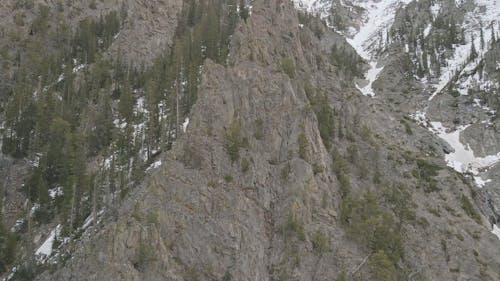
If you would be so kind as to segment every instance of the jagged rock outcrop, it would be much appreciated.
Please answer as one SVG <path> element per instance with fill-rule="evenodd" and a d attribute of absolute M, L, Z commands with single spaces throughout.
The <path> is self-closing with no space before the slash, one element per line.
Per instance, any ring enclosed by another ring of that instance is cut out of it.
<path fill-rule="evenodd" d="M 319 130 L 320 124 L 305 89 L 313 87 L 315 92 L 327 95 L 325 102 L 336 111 L 335 128 L 348 136 L 336 136 L 330 145 L 346 156 L 350 150 L 350 193 L 360 197 L 366 190 L 381 195 L 386 187 L 396 183 L 406 186 L 411 192 L 411 206 L 416 220 L 399 224 L 404 251 L 399 263 L 402 276 L 431 280 L 495 280 L 500 278 L 500 250 L 498 238 L 491 234 L 489 222 L 471 205 L 466 205 L 473 193 L 468 182 L 451 169 L 444 168 L 443 153 L 430 132 L 411 123 L 407 129 L 383 99 L 363 97 L 356 88 L 329 59 L 332 42 L 345 45 L 345 40 L 325 27 L 319 34 L 311 31 L 309 25 L 301 23 L 291 2 L 255 0 L 250 18 L 239 24 L 233 36 L 228 67 L 206 61 L 197 101 L 191 111 L 189 126 L 169 151 L 163 154 L 162 165 L 125 199 L 117 213 L 83 234 L 82 239 L 67 246 L 72 257 L 39 276 L 39 280 L 335 280 L 344 272 L 370 277 L 370 268 L 365 261 L 374 253 L 349 234 L 341 218 L 343 195 L 339 176 L 334 174 L 331 153 Z M 428 192 L 413 173 L 421 173 L 428 161 L 440 167 L 433 179 L 436 189 Z M 327 247 L 318 250 L 317 232 L 326 240 Z M 373 183 L 377 173 L 381 184 Z"/>

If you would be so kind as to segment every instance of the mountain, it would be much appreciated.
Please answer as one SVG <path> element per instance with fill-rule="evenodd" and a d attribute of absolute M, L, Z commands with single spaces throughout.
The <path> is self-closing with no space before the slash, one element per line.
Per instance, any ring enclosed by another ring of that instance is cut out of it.
<path fill-rule="evenodd" d="M 2 222 L 0 226 L 0 267 L 4 280 L 496 280 L 500 279 L 500 231 L 496 225 L 500 214 L 500 151 L 497 113 L 500 83 L 499 3 L 485 0 L 287 1 L 283 0 L 227 1 L 212 0 L 160 1 L 6 1 L 0 4 L 1 25 L 2 152 L 0 164 L 3 179 Z"/>

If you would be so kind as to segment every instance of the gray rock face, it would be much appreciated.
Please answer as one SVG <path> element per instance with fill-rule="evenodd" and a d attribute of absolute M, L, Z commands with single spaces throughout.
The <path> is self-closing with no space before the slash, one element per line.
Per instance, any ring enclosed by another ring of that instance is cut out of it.
<path fill-rule="evenodd" d="M 328 104 L 337 111 L 335 127 L 350 137 L 336 137 L 333 146 L 343 154 L 355 142 L 358 152 L 351 159 L 351 193 L 358 194 L 369 190 L 381 195 L 385 185 L 396 182 L 410 187 L 417 222 L 401 224 L 401 231 L 404 238 L 404 262 L 412 269 L 404 276 L 418 276 L 423 280 L 497 280 L 500 276 L 500 241 L 490 233 L 487 218 L 480 216 L 476 222 L 462 209 L 461 196 L 471 197 L 471 190 L 458 174 L 448 169 L 441 169 L 435 177 L 438 191 L 426 193 L 412 173 L 416 168 L 415 159 L 425 157 L 442 168 L 440 145 L 427 130 L 409 123 L 411 135 L 401 123 L 401 115 L 382 99 L 362 97 L 350 80 L 341 85 L 341 72 L 328 61 L 328 42 L 339 40 L 337 35 L 326 29 L 319 39 L 307 26 L 300 27 L 295 9 L 290 2 L 256 0 L 247 23 L 241 22 L 233 36 L 229 63 L 226 67 L 207 61 L 204 66 L 198 99 L 192 110 L 188 130 L 175 143 L 172 150 L 164 154 L 162 166 L 151 174 L 123 203 L 116 220 L 107 219 L 99 227 L 86 231 L 81 240 L 69 245 L 70 258 L 50 272 L 43 273 L 38 280 L 220 280 L 229 275 L 234 280 L 336 280 L 342 271 L 356 272 L 357 276 L 370 276 L 370 269 L 363 262 L 371 252 L 347 235 L 340 218 L 341 192 L 340 183 L 333 172 L 331 157 L 320 134 L 318 121 L 304 89 L 306 82 L 314 86 L 317 92 L 326 94 Z M 242 142 L 238 157 L 232 162 L 226 148 L 229 136 L 234 128 L 238 126 Z M 320 255 L 313 245 L 314 235 L 323 232 L 330 246 Z M 289 221 L 300 222 L 304 230 L 291 240 L 284 232 Z M 287 75 L 281 68 L 282 59 L 291 59 L 295 67 L 294 74 Z M 372 182 L 377 170 L 381 174 L 382 184 Z"/>
<path fill-rule="evenodd" d="M 32 22 L 40 13 L 38 6 L 43 5 L 49 6 L 50 16 L 56 19 L 60 24 L 64 23 L 71 27 L 76 28 L 81 20 L 90 17 L 96 19 L 113 11 L 118 12 L 120 16 L 126 19 L 120 32 L 115 38 L 113 43 L 108 52 L 113 57 L 120 55 L 123 60 L 138 66 L 151 63 L 158 56 L 171 44 L 177 25 L 177 17 L 182 7 L 182 0 L 171 0 L 167 1 L 157 0 L 120 0 L 92 1 L 96 4 L 90 8 L 90 1 L 77 0 L 68 2 L 63 4 L 62 1 L 54 1 L 34 0 L 32 5 L 25 6 L 21 3 L 30 1 L 20 1 L 7 0 L 0 2 L 0 27 L 0 38 L 6 38 L 15 32 L 20 39 L 29 35 Z M 16 17 L 23 17 L 23 25 L 15 22 Z"/>

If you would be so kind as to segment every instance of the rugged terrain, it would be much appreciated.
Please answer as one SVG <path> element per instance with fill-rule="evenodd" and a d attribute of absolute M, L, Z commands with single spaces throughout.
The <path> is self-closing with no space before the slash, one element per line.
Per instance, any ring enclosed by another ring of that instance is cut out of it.
<path fill-rule="evenodd" d="M 53 220 L 30 227 L 31 213 L 16 213 L 28 221 L 28 230 L 18 231 L 23 254 L 18 255 L 5 279 L 70 280 L 500 280 L 500 239 L 491 232 L 499 213 L 498 144 L 498 44 L 487 29 L 477 43 L 477 58 L 452 65 L 456 49 L 471 50 L 471 43 L 450 43 L 424 40 L 448 31 L 434 23 L 440 14 L 469 33 L 477 31 L 468 16 L 482 10 L 475 4 L 489 4 L 485 21 L 500 12 L 498 5 L 487 1 L 364 1 L 302 2 L 256 0 L 248 5 L 238 5 L 240 19 L 232 32 L 226 59 L 208 55 L 200 65 L 196 99 L 188 110 L 179 113 L 179 98 L 157 119 L 175 129 L 158 134 L 175 135 L 174 141 L 149 146 L 152 111 L 148 82 L 134 88 L 134 120 L 121 115 L 122 93 L 112 112 L 120 111 L 113 125 L 120 129 L 131 127 L 139 158 L 130 157 L 134 163 L 147 154 L 143 164 L 120 176 L 132 178 L 126 186 L 112 188 L 111 174 L 129 170 L 117 164 L 119 143 L 88 157 L 84 170 L 103 170 L 92 180 L 107 179 L 83 192 L 81 226 L 73 226 L 74 195 L 67 205 L 57 205 L 72 189 L 64 189 L 64 196 L 55 195 L 50 206 L 71 206 L 70 217 L 58 213 Z M 160 68 L 155 60 L 163 48 L 175 50 L 184 24 L 180 3 L 169 1 L 128 1 L 114 3 L 96 1 L 97 9 L 78 8 L 97 18 L 96 11 L 128 9 L 128 16 L 103 56 L 113 58 L 123 51 L 123 60 Z M 19 186 L 23 179 L 22 167 L 30 171 L 29 156 L 17 160 L 5 189 L 32 204 Z M 425 45 L 440 44 L 435 50 L 448 63 L 430 63 L 424 72 L 422 59 Z M 172 92 L 188 96 L 189 89 L 181 90 L 177 79 Z M 97 198 L 96 186 L 102 187 L 103 200 Z M 475 78 L 479 65 L 485 69 Z M 15 220 L 5 221 L 10 228 Z"/>

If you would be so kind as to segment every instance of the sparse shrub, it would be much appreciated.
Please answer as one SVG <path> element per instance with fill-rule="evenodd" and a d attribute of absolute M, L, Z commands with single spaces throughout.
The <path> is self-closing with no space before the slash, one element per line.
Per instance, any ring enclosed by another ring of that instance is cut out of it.
<path fill-rule="evenodd" d="M 286 58 L 281 60 L 281 70 L 291 78 L 289 79 L 294 79 L 295 77 L 295 66 L 293 60 L 289 58 Z"/>
<path fill-rule="evenodd" d="M 229 183 L 230 182 L 232 182 L 233 178 L 231 175 L 225 175 L 224 178 L 225 181 Z"/>
<path fill-rule="evenodd" d="M 247 173 L 249 171 L 250 165 L 250 161 L 246 158 L 244 158 L 241 163 L 241 170 L 243 173 Z"/>
<path fill-rule="evenodd" d="M 350 173 L 350 166 L 349 164 L 336 149 L 333 149 L 332 154 L 332 168 L 337 177 L 338 177 L 342 174 L 349 175 Z"/>
<path fill-rule="evenodd" d="M 191 269 L 186 270 L 183 275 L 183 279 L 186 281 L 198 281 L 199 279 L 198 274 L 194 268 L 189 268 Z"/>
<path fill-rule="evenodd" d="M 24 26 L 25 22 L 24 23 L 25 15 L 22 13 L 16 13 L 18 14 L 14 14 L 13 19 L 14 17 L 14 23 L 18 26 Z"/>
<path fill-rule="evenodd" d="M 403 254 L 403 249 L 399 230 L 399 226 L 391 215 L 380 207 L 378 205 L 376 196 L 372 193 L 368 192 L 361 198 L 355 198 L 348 196 L 342 201 L 341 210 L 341 220 L 346 227 L 346 232 L 356 241 L 373 251 L 383 251 L 394 265 L 397 263 Z"/>
<path fill-rule="evenodd" d="M 208 187 L 212 187 L 213 188 L 217 187 L 218 184 L 217 183 L 215 180 L 210 180 L 207 184 Z"/>
<path fill-rule="evenodd" d="M 370 257 L 369 264 L 372 275 L 376 280 L 381 281 L 389 281 L 394 280 L 395 268 L 393 264 L 383 250 L 379 250 Z"/>
<path fill-rule="evenodd" d="M 296 236 L 299 240 L 304 241 L 305 239 L 305 234 L 303 221 L 297 218 L 294 215 L 290 215 L 287 220 L 287 221 L 283 227 L 283 232 L 286 238 L 287 237 Z"/>
<path fill-rule="evenodd" d="M 423 159 L 417 159 L 417 169 L 414 173 L 419 180 L 419 185 L 423 187 L 425 192 L 431 192 L 439 190 L 437 186 L 437 181 L 433 178 L 438 175 L 438 171 L 442 168 L 437 165 L 427 161 Z"/>
<path fill-rule="evenodd" d="M 257 118 L 259 119 L 255 120 L 255 133 L 254 135 L 257 140 L 262 140 L 264 136 L 263 120 L 261 118 Z"/>
<path fill-rule="evenodd" d="M 298 138 L 299 150 L 299 157 L 307 161 L 307 160 L 309 145 L 307 138 L 304 132 L 303 131 L 299 134 Z"/>
<path fill-rule="evenodd" d="M 347 149 L 348 158 L 351 163 L 356 163 L 358 158 L 358 152 L 357 145 L 355 144 L 351 144 Z"/>
<path fill-rule="evenodd" d="M 281 179 L 285 181 L 288 180 L 290 172 L 291 172 L 291 167 L 290 163 L 287 163 L 281 170 Z"/>
<path fill-rule="evenodd" d="M 222 278 L 222 281 L 232 281 L 232 276 L 230 272 L 228 271 L 226 271 L 226 272 Z"/>
<path fill-rule="evenodd" d="M 312 167 L 313 167 L 313 174 L 316 175 L 323 172 L 323 168 L 320 164 L 316 163 L 314 163 Z"/>
<path fill-rule="evenodd" d="M 333 109 L 329 106 L 328 101 L 326 95 L 322 94 L 315 94 L 315 90 L 309 82 L 307 82 L 304 89 L 309 100 L 318 122 L 318 127 L 320 135 L 327 150 L 331 149 L 331 142 L 335 135 L 335 113 Z"/>
<path fill-rule="evenodd" d="M 407 187 L 401 184 L 394 184 L 387 187 L 384 192 L 384 198 L 389 205 L 396 216 L 402 221 L 413 221 L 417 218 L 415 212 L 413 209 L 415 204 L 413 203 L 410 192 L 408 192 Z"/>
<path fill-rule="evenodd" d="M 413 135 L 413 132 L 410 125 L 406 120 L 402 119 L 401 121 L 400 119 L 400 123 L 404 126 L 405 130 L 408 135 Z"/>
<path fill-rule="evenodd" d="M 233 120 L 229 129 L 229 131 L 226 135 L 226 150 L 232 162 L 233 162 L 239 159 L 239 152 L 240 148 L 242 145 L 241 126 L 239 121 L 237 120 Z"/>
<path fill-rule="evenodd" d="M 148 212 L 146 217 L 147 221 L 149 224 L 158 225 L 159 223 L 159 217 L 157 212 L 153 211 L 149 212 Z"/>
<path fill-rule="evenodd" d="M 339 182 L 340 184 L 340 188 L 341 196 L 344 197 L 348 195 L 350 191 L 350 180 L 348 176 L 348 175 L 341 173 L 338 177 Z"/>
<path fill-rule="evenodd" d="M 337 278 L 336 281 L 347 281 L 347 278 L 345 270 L 342 270 L 340 274 Z"/>
<path fill-rule="evenodd" d="M 329 251 L 329 244 L 328 237 L 318 230 L 314 235 L 312 240 L 313 248 L 318 254 L 322 254 L 323 253 Z"/>
<path fill-rule="evenodd" d="M 473 205 L 470 200 L 466 196 L 462 194 L 461 199 L 462 208 L 463 208 L 466 214 L 477 222 L 479 223 L 481 222 L 481 218 L 479 214 L 475 209 Z"/>
<path fill-rule="evenodd" d="M 146 270 L 146 266 L 155 259 L 154 252 L 155 252 L 153 248 L 148 244 L 144 241 L 140 241 L 138 248 L 136 249 L 136 253 L 133 259 L 133 264 L 134 268 L 140 272 L 144 272 Z"/>

